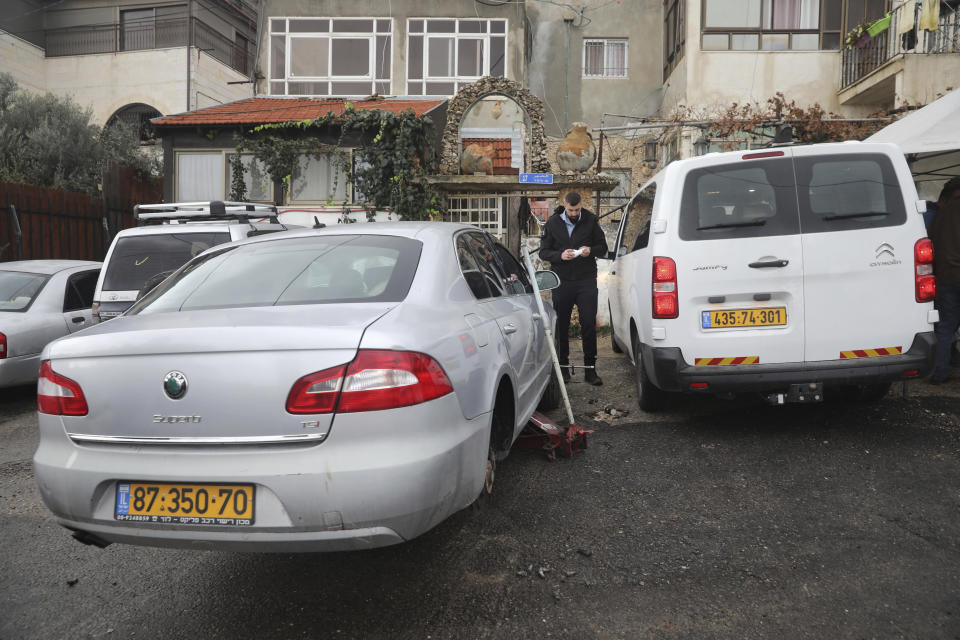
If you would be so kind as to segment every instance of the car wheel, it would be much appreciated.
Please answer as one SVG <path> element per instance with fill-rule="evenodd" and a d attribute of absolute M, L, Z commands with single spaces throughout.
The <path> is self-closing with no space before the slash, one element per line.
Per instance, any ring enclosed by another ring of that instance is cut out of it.
<path fill-rule="evenodd" d="M 618 354 L 623 353 L 623 350 L 618 343 L 614 329 L 612 317 L 612 310 L 608 303 L 608 310 L 610 318 L 610 332 L 611 348 L 613 352 Z"/>
<path fill-rule="evenodd" d="M 484 480 L 479 494 L 471 505 L 471 510 L 478 511 L 484 509 L 491 500 L 493 491 L 496 472 L 496 452 L 491 445 L 488 449 L 488 454 L 486 462 Z"/>
<path fill-rule="evenodd" d="M 550 411 L 559 408 L 562 399 L 560 385 L 553 367 L 551 366 L 549 377 L 549 381 L 542 395 L 537 408 L 541 411 Z"/>
<path fill-rule="evenodd" d="M 642 360 L 640 343 L 638 341 L 634 346 L 635 377 L 638 403 L 641 410 L 648 412 L 655 412 L 664 408 L 667 400 L 666 393 L 654 385 L 647 376 Z"/>

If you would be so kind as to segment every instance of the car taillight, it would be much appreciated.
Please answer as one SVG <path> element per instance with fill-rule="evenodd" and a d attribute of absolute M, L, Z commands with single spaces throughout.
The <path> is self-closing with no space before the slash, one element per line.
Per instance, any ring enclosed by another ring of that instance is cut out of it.
<path fill-rule="evenodd" d="M 425 354 L 414 352 L 382 350 L 360 350 L 353 362 L 305 376 L 296 382 L 288 395 L 287 411 L 291 413 L 348 413 L 381 410 L 414 405 L 440 397 L 453 391 L 452 385 L 439 363 Z"/>
<path fill-rule="evenodd" d="M 936 295 L 935 278 L 933 274 L 933 246 L 930 238 L 922 238 L 916 242 L 914 250 L 915 264 L 915 298 L 917 302 L 928 302 L 934 300 Z"/>
<path fill-rule="evenodd" d="M 37 395 L 39 412 L 54 415 L 62 415 L 81 416 L 88 414 L 88 407 L 83 393 L 78 383 L 53 371 L 49 360 L 45 360 L 41 364 L 39 372 Z"/>
<path fill-rule="evenodd" d="M 3 359 L 7 357 L 7 339 L 5 334 L 0 333 L 0 359 Z"/>
<path fill-rule="evenodd" d="M 678 317 L 679 306 L 678 301 L 677 275 L 675 262 L 671 258 L 665 257 L 653 257 L 652 289 L 652 318 L 674 318 Z"/>

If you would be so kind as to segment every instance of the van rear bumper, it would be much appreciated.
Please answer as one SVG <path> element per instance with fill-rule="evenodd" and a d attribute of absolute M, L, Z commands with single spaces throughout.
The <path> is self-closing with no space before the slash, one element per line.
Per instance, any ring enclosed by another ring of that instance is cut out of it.
<path fill-rule="evenodd" d="M 790 384 L 816 382 L 837 385 L 859 385 L 891 382 L 904 379 L 904 371 L 918 371 L 911 378 L 924 377 L 933 370 L 936 340 L 934 332 L 917 333 L 909 350 L 899 355 L 825 361 L 745 365 L 713 366 L 692 366 L 685 361 L 680 349 L 676 347 L 659 348 L 642 345 L 642 357 L 648 376 L 657 387 L 665 391 L 704 391 L 710 393 L 753 391 L 772 391 L 782 389 Z M 691 383 L 708 383 L 706 388 L 691 388 Z"/>

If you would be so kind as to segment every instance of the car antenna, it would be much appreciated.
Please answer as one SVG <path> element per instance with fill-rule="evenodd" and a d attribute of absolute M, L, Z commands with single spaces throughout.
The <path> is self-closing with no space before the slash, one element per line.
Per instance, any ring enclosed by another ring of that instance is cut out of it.
<path fill-rule="evenodd" d="M 317 229 L 326 227 L 325 223 L 323 223 L 319 222 L 318 218 L 315 214 L 314 219 L 314 224 L 312 228 Z"/>

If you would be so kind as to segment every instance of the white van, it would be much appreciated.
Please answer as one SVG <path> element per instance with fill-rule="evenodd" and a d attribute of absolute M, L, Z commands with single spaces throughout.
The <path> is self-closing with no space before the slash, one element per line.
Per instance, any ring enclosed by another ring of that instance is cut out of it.
<path fill-rule="evenodd" d="M 885 395 L 892 381 L 926 376 L 933 366 L 937 312 L 933 307 L 932 245 L 926 237 L 922 216 L 926 204 L 918 196 L 902 151 L 890 144 L 835 143 L 719 153 L 673 162 L 641 187 L 629 202 L 609 258 L 613 260 L 609 299 L 614 350 L 626 350 L 635 363 L 639 407 L 650 412 L 662 407 L 670 392 L 714 393 L 761 392 L 773 403 L 818 401 L 842 389 L 872 399 Z"/>
<path fill-rule="evenodd" d="M 144 285 L 154 285 L 199 253 L 212 246 L 261 234 L 287 230 L 292 227 L 278 222 L 276 206 L 259 204 L 212 201 L 205 202 L 149 204 L 137 205 L 133 214 L 141 226 L 120 231 L 114 238 L 105 256 L 95 291 L 92 311 L 94 324 L 120 315 L 134 303 Z"/>

